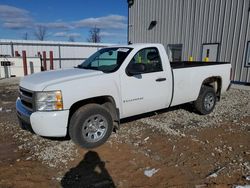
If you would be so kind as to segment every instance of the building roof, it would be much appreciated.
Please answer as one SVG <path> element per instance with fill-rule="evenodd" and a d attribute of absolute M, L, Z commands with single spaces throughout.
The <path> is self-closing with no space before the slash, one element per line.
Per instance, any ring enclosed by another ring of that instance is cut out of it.
<path fill-rule="evenodd" d="M 93 46 L 100 47 L 113 45 L 115 44 L 107 43 L 97 43 L 81 42 L 73 42 L 57 41 L 47 41 L 31 40 L 20 40 L 4 39 L 0 39 L 0 44 L 5 44 L 3 43 L 10 44 L 8 43 L 18 44 L 41 45 L 67 45 L 74 46 L 72 45 L 81 46 Z"/>

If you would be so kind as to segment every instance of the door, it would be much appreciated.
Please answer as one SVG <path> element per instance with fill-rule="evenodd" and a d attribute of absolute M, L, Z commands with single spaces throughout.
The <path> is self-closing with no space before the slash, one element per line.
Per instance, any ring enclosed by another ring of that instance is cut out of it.
<path fill-rule="evenodd" d="M 168 107 L 170 102 L 172 93 L 171 82 L 171 75 L 166 75 L 166 71 L 163 71 L 161 59 L 157 48 L 146 48 L 141 50 L 133 57 L 131 61 L 128 65 L 125 72 L 122 74 L 121 78 L 122 106 L 122 114 L 123 118 L 126 117 L 156 110 Z M 132 71 L 134 74 L 130 75 Z"/>
<path fill-rule="evenodd" d="M 171 62 L 175 62 L 182 61 L 182 44 L 169 44 L 168 47 L 168 55 Z"/>
<path fill-rule="evenodd" d="M 248 41 L 247 45 L 247 49 L 246 62 L 245 66 L 248 67 L 250 67 L 250 41 Z"/>
<path fill-rule="evenodd" d="M 203 44 L 202 59 L 202 61 L 209 61 L 213 62 L 217 61 L 218 53 L 219 44 L 217 43 L 215 44 Z"/>

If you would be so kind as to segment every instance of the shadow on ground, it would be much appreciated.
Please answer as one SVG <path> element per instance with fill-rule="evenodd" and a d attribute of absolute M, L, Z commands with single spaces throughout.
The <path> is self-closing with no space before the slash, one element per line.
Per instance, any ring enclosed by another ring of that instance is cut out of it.
<path fill-rule="evenodd" d="M 111 188 L 115 187 L 114 183 L 106 168 L 105 167 L 105 162 L 101 161 L 101 160 L 97 152 L 92 151 L 88 151 L 85 155 L 82 161 L 75 167 L 69 170 L 64 176 L 61 181 L 61 184 L 63 188 L 72 188 L 76 187 L 89 188 Z"/>

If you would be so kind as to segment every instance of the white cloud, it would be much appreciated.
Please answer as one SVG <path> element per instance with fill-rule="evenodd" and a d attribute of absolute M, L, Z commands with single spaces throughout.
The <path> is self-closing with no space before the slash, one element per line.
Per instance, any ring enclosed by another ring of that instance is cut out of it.
<path fill-rule="evenodd" d="M 0 5 L 0 13 L 1 17 L 13 17 L 24 16 L 28 15 L 29 12 L 26 10 L 22 9 L 7 5 Z"/>
<path fill-rule="evenodd" d="M 121 38 L 125 38 L 127 35 L 124 33 L 120 33 L 106 32 L 100 32 L 100 35 L 103 37 L 110 37 Z"/>
<path fill-rule="evenodd" d="M 33 23 L 32 19 L 29 15 L 29 12 L 26 10 L 11 6 L 7 5 L 0 5 L 0 19 L 3 23 L 3 27 L 11 29 L 20 29 L 27 28 L 31 27 Z"/>
<path fill-rule="evenodd" d="M 73 29 L 73 28 L 69 23 L 61 22 L 51 22 L 49 23 L 37 23 L 37 25 L 41 25 L 47 27 L 47 28 L 56 29 L 61 29 L 66 30 Z"/>
<path fill-rule="evenodd" d="M 58 37 L 66 37 L 67 35 L 67 33 L 65 32 L 56 32 L 58 33 L 54 33 L 53 36 Z"/>
<path fill-rule="evenodd" d="M 77 33 L 69 33 L 68 36 L 71 37 L 80 38 L 81 36 L 81 34 Z"/>
<path fill-rule="evenodd" d="M 108 16 L 93 18 L 88 18 L 84 19 L 74 22 L 74 26 L 78 28 L 91 28 L 95 27 L 103 29 L 124 29 L 127 27 L 126 18 L 125 16 L 117 15 L 108 15 Z"/>
<path fill-rule="evenodd" d="M 52 33 L 48 36 L 67 38 L 80 38 L 85 35 L 73 31 L 77 31 L 82 28 L 88 29 L 96 27 L 101 29 L 101 34 L 100 32 L 101 37 L 112 40 L 114 38 L 123 40 L 127 37 L 125 33 L 127 26 L 127 17 L 120 15 L 108 15 L 100 17 L 93 17 L 82 19 L 69 21 L 65 21 L 62 19 L 56 19 L 49 22 L 41 22 L 42 18 L 39 20 L 35 20 L 32 16 L 32 12 L 24 9 L 13 6 L 8 5 L 0 4 L 0 29 L 8 29 L 17 30 L 21 29 L 25 31 L 29 31 L 33 30 L 38 26 L 44 26 Z"/>
<path fill-rule="evenodd" d="M 42 25 L 52 29 L 63 29 L 65 30 L 81 28 L 92 28 L 96 27 L 102 29 L 124 29 L 127 27 L 126 18 L 125 16 L 117 15 L 108 15 L 108 16 L 93 18 L 88 18 L 76 21 L 68 22 L 64 22 L 61 20 L 55 22 L 43 23 L 39 23 L 39 25 Z"/>
<path fill-rule="evenodd" d="M 30 27 L 29 26 L 29 24 L 24 23 L 10 22 L 6 22 L 2 25 L 6 28 L 11 29 L 22 29 Z"/>
<path fill-rule="evenodd" d="M 81 34 L 79 33 L 73 33 L 61 32 L 57 32 L 56 34 L 55 32 L 53 36 L 58 37 L 63 37 L 70 38 L 68 37 L 80 38 L 81 36 Z"/>

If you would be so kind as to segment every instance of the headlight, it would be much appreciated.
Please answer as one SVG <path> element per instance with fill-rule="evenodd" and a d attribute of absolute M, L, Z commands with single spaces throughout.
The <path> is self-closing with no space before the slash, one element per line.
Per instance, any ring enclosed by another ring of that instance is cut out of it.
<path fill-rule="evenodd" d="M 36 95 L 36 99 L 35 104 L 37 112 L 38 111 L 54 111 L 63 110 L 63 104 L 62 95 L 61 91 L 47 91 L 43 92 L 37 92 Z"/>

